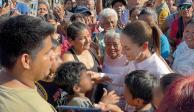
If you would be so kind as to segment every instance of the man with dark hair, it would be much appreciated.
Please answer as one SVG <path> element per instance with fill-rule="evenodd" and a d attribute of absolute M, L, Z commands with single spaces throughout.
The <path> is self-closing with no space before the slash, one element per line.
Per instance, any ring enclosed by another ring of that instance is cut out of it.
<path fill-rule="evenodd" d="M 54 32 L 54 27 L 51 25 L 38 18 L 23 15 L 21 16 L 14 17 L 7 20 L 1 24 L 0 33 L 0 63 L 4 68 L 0 72 L 0 110 L 3 112 L 15 112 L 13 111 L 22 112 L 56 112 L 38 93 L 35 85 L 35 81 L 37 81 L 43 78 L 49 74 L 49 70 L 51 65 L 50 58 L 50 53 L 52 46 L 51 40 L 51 36 Z"/>
<path fill-rule="evenodd" d="M 158 86 L 158 81 L 156 77 L 148 72 L 149 71 L 141 70 L 137 70 L 132 72 L 125 77 L 125 82 L 124 91 L 125 97 L 128 104 L 135 107 L 136 111 L 134 112 L 154 112 L 154 110 L 151 104 L 152 99 L 153 97 L 153 93 L 152 95 L 153 88 Z"/>

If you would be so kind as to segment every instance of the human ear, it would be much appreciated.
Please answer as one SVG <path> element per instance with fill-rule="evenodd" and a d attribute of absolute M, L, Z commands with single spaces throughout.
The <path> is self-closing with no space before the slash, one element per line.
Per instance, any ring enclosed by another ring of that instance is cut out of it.
<path fill-rule="evenodd" d="M 79 93 L 81 90 L 81 89 L 78 84 L 76 84 L 73 86 L 73 90 L 75 93 Z"/>
<path fill-rule="evenodd" d="M 23 67 L 24 68 L 29 70 L 31 67 L 32 59 L 30 55 L 28 54 L 22 54 L 21 58 L 20 59 L 21 63 Z"/>
<path fill-rule="evenodd" d="M 145 51 L 145 50 L 149 49 L 149 43 L 148 42 L 144 42 L 142 46 L 141 47 L 141 51 Z"/>

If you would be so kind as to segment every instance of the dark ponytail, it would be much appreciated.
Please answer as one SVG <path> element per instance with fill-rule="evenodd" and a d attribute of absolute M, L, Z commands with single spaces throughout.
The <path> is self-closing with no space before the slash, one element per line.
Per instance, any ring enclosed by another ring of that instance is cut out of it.
<path fill-rule="evenodd" d="M 158 52 L 156 53 L 160 54 L 160 31 L 159 31 L 157 26 L 156 25 L 152 25 L 154 26 L 151 26 L 152 30 L 152 39 L 153 43 L 152 41 L 152 47 L 150 48 L 154 48 L 150 50 L 155 50 L 151 52 Z"/>
<path fill-rule="evenodd" d="M 132 41 L 140 46 L 141 46 L 146 42 L 148 42 L 148 44 L 150 52 L 154 53 L 155 52 L 159 54 L 160 54 L 160 33 L 157 27 L 158 26 L 153 25 L 152 27 L 145 22 L 143 21 L 138 20 L 138 21 L 133 22 L 126 25 L 127 26 L 123 29 L 122 33 L 123 33 L 129 37 Z"/>

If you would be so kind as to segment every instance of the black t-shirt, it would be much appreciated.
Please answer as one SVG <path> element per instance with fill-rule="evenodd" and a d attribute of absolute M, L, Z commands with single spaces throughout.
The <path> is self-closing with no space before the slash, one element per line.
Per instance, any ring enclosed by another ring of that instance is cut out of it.
<path fill-rule="evenodd" d="M 49 103 L 55 107 L 58 105 L 57 102 L 60 97 L 62 93 L 62 89 L 58 87 L 55 83 L 52 82 L 38 81 L 38 86 L 39 90 L 41 90 L 43 94 L 44 99 L 48 101 Z"/>

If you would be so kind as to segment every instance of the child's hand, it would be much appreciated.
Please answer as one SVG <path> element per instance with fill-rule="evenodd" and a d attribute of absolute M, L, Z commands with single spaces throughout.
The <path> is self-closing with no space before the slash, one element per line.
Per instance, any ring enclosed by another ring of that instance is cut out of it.
<path fill-rule="evenodd" d="M 123 112 L 117 105 L 107 104 L 106 104 L 102 102 L 98 102 L 100 103 L 94 105 L 96 109 L 97 108 L 101 109 L 101 111 L 105 112 L 109 111 L 114 112 Z"/>
<path fill-rule="evenodd" d="M 95 72 L 91 71 L 87 71 L 87 72 L 91 77 L 92 80 L 96 83 L 108 82 L 112 82 L 112 79 L 107 76 L 103 76 L 103 78 L 100 74 L 100 73 Z"/>
<path fill-rule="evenodd" d="M 105 90 L 104 88 L 104 93 L 102 97 L 101 102 L 102 102 L 106 104 L 114 104 L 118 103 L 120 98 L 115 92 L 116 91 L 107 92 L 106 88 Z"/>

